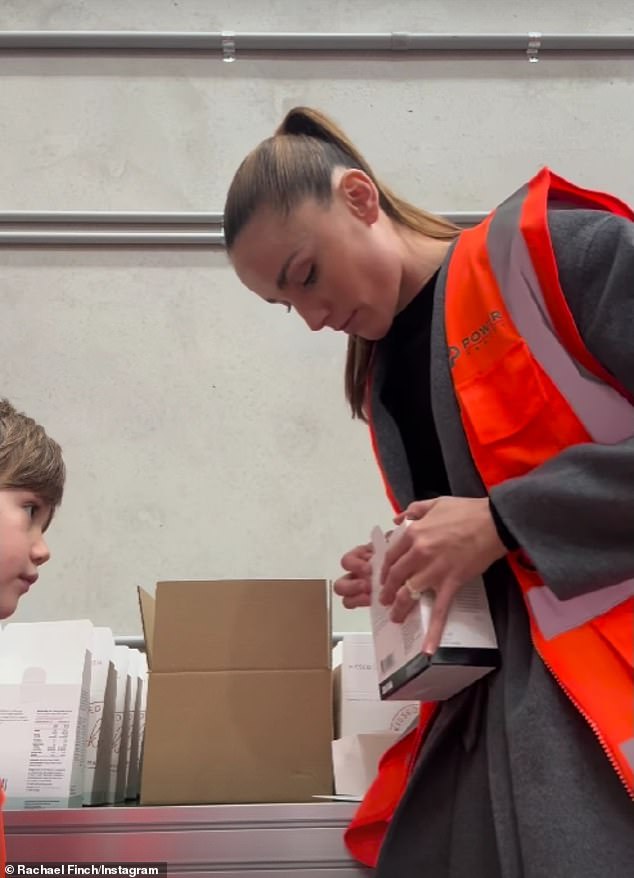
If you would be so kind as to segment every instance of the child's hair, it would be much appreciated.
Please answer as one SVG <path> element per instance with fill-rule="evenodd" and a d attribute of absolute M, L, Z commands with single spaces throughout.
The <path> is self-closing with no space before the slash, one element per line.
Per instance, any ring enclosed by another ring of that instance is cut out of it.
<path fill-rule="evenodd" d="M 258 145 L 241 163 L 229 188 L 224 211 L 224 231 L 226 247 L 230 252 L 240 232 L 263 204 L 286 216 L 305 199 L 311 197 L 326 205 L 332 200 L 332 172 L 339 167 L 364 171 L 373 181 L 379 192 L 381 208 L 394 222 L 436 239 L 451 240 L 460 232 L 457 226 L 423 210 L 396 195 L 377 180 L 366 160 L 340 128 L 320 111 L 298 106 L 289 112 L 275 134 Z M 367 388 L 374 343 L 355 336 L 349 336 L 345 376 L 345 391 L 354 416 L 367 420 L 366 404 Z"/>
<path fill-rule="evenodd" d="M 0 399 L 0 489 L 14 489 L 31 491 L 37 495 L 54 509 L 61 504 L 65 480 L 65 467 L 60 446 L 46 434 L 45 430 L 31 418 L 17 411 L 7 399 Z"/>

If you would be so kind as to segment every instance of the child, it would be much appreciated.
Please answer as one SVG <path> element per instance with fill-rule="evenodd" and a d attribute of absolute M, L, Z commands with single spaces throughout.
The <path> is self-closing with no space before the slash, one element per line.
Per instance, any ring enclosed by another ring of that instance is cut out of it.
<path fill-rule="evenodd" d="M 44 535 L 52 520 L 55 510 L 61 503 L 65 479 L 65 469 L 60 446 L 46 434 L 43 428 L 30 418 L 20 413 L 6 400 L 0 399 L 0 620 L 4 620 L 13 614 L 21 597 L 37 582 L 39 567 L 50 559 L 50 555 Z M 6 855 L 1 810 L 5 792 L 0 786 L 0 876 L 4 874 Z"/>

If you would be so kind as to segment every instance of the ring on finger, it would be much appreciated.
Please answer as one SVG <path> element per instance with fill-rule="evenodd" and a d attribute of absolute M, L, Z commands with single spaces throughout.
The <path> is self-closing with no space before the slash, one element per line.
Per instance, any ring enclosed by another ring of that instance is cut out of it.
<path fill-rule="evenodd" d="M 404 584 L 412 600 L 416 601 L 420 600 L 422 593 L 419 589 L 417 589 L 413 586 L 409 580 L 404 583 Z"/>

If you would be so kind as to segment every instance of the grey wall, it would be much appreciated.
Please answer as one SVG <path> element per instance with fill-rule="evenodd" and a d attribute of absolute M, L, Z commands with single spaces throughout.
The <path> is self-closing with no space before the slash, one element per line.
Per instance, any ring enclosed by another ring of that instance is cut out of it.
<path fill-rule="evenodd" d="M 389 510 L 370 456 L 365 428 L 350 421 L 341 395 L 344 340 L 330 333 L 313 336 L 296 319 L 259 303 L 237 284 L 221 251 L 194 249 L 15 249 L 0 249 L 0 391 L 43 421 L 65 448 L 70 477 L 65 503 L 51 532 L 52 562 L 16 617 L 22 620 L 86 616 L 123 634 L 139 631 L 134 586 L 170 577 L 336 576 L 341 552 L 365 538 L 372 524 L 389 522 Z M 486 210 L 545 164 L 583 184 L 608 189 L 634 202 L 631 141 L 634 117 L 634 72 L 631 60 L 490 58 L 240 58 L 232 65 L 205 56 L 50 56 L 26 54 L 0 55 L 0 210 L 220 210 L 231 175 L 243 153 L 272 130 L 287 109 L 299 102 L 321 106 L 348 128 L 383 177 L 407 196 L 433 210 Z M 633 32 L 633 20 L 622 1 L 566 3 L 453 2 L 320 0 L 313 2 L 166 0 L 58 2 L 0 0 L 0 29 L 109 29 L 244 31 Z M 336 606 L 335 629 L 350 630 L 368 625 L 365 613 L 345 614 Z"/>

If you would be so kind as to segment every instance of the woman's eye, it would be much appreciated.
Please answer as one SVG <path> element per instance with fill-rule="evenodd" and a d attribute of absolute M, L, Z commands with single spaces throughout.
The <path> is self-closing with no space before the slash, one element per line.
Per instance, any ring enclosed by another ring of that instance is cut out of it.
<path fill-rule="evenodd" d="M 303 286 L 306 287 L 314 283 L 317 278 L 317 274 L 315 265 L 313 264 L 310 269 L 306 277 L 303 282 Z"/>

